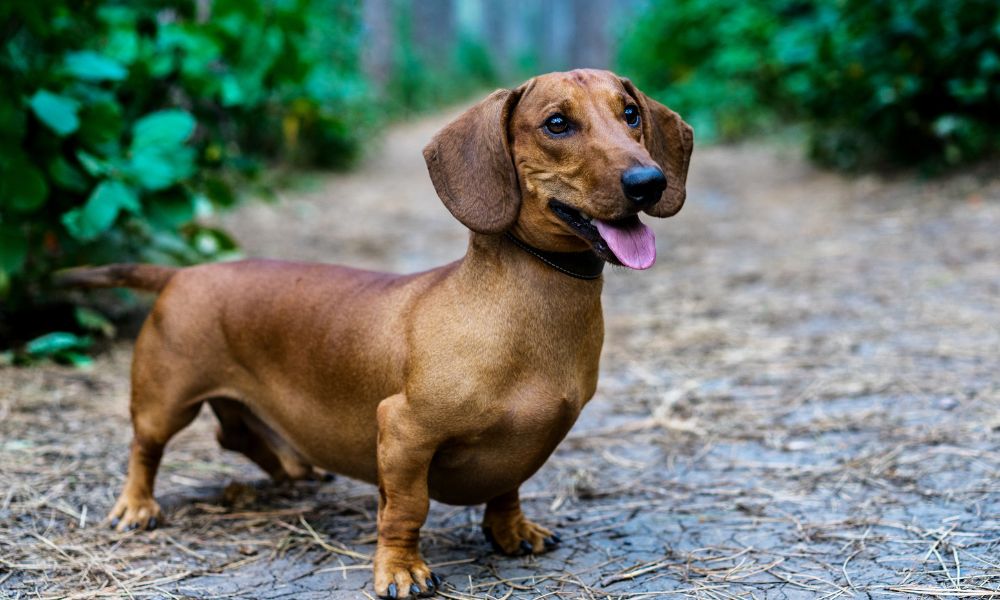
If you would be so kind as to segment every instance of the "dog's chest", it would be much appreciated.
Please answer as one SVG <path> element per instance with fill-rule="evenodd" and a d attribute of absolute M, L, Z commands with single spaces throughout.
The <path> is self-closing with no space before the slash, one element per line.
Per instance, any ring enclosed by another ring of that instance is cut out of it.
<path fill-rule="evenodd" d="M 424 305 L 429 308 L 415 321 L 407 393 L 413 400 L 437 407 L 451 432 L 448 443 L 439 448 L 432 464 L 429 481 L 432 497 L 454 504 L 479 503 L 516 488 L 543 464 L 574 423 L 596 388 L 603 329 L 598 288 L 585 293 L 563 284 L 552 289 L 522 285 L 515 288 L 477 294 L 476 301 L 449 306 L 445 299 Z"/>
<path fill-rule="evenodd" d="M 433 460 L 429 481 L 433 497 L 450 503 L 471 504 L 483 502 L 518 486 L 540 468 L 572 426 L 592 393 L 584 381 L 574 385 L 542 385 L 537 382 L 523 386 L 506 397 L 496 398 L 492 409 L 479 416 L 481 425 L 441 448 Z"/>

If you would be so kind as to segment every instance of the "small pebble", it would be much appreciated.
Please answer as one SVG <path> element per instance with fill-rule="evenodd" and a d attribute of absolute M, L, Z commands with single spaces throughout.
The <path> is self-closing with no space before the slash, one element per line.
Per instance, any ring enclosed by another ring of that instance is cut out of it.
<path fill-rule="evenodd" d="M 954 408 L 958 407 L 959 403 L 954 397 L 945 397 L 940 399 L 936 403 L 938 408 L 949 411 L 954 409 Z"/>

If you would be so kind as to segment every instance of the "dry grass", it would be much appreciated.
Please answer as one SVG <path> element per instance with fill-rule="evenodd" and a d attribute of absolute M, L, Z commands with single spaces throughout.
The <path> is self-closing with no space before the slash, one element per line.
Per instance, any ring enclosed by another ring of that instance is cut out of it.
<path fill-rule="evenodd" d="M 478 533 L 478 510 L 434 505 L 423 539 L 424 555 L 447 580 L 446 598 L 819 598 L 888 597 L 1000 598 L 1000 235 L 1000 181 L 977 173 L 932 183 L 841 178 L 813 171 L 779 148 L 744 147 L 703 150 L 695 158 L 688 207 L 675 219 L 658 225 L 661 264 L 647 273 L 609 272 L 605 298 L 608 332 L 599 394 L 554 458 L 525 488 L 529 513 L 560 530 L 564 547 L 544 557 L 509 559 L 492 555 Z M 155 533 L 115 534 L 98 525 L 122 482 L 129 432 L 127 413 L 129 343 L 113 346 L 88 373 L 55 366 L 0 371 L 0 596 L 50 598 L 132 597 L 357 598 L 367 595 L 376 506 L 372 487 L 345 480 L 280 487 L 270 485 L 242 458 L 217 449 L 205 414 L 169 447 L 157 485 L 170 522 Z M 419 147 L 441 121 L 428 121 L 394 133 L 377 163 L 355 174 L 318 180 L 320 187 L 271 206 L 250 206 L 227 220 L 254 254 L 319 259 L 400 270 L 420 268 L 460 255 L 464 235 L 434 199 L 419 159 Z"/>

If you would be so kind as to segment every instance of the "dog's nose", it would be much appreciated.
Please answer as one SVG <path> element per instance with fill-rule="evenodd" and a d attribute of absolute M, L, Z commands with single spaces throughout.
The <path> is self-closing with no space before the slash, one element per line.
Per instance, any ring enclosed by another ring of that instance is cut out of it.
<path fill-rule="evenodd" d="M 627 169 L 622 175 L 621 180 L 625 196 L 632 201 L 641 209 L 650 207 L 658 201 L 666 187 L 667 183 L 665 176 L 658 167 L 639 166 Z"/>

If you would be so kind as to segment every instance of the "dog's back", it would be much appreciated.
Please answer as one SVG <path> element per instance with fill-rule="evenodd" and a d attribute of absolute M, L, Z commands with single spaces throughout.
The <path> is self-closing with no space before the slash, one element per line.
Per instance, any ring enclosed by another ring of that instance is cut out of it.
<path fill-rule="evenodd" d="M 176 402 L 195 404 L 216 398 L 234 399 L 247 406 L 311 463 L 366 481 L 375 481 L 375 445 L 374 412 L 379 401 L 402 388 L 406 360 L 405 319 L 414 300 L 448 267 L 414 275 L 401 276 L 330 265 L 267 260 L 251 260 L 203 265 L 179 270 L 162 290 L 136 343 L 133 376 L 133 403 Z M 162 393 L 160 389 L 166 380 L 185 387 Z"/>

